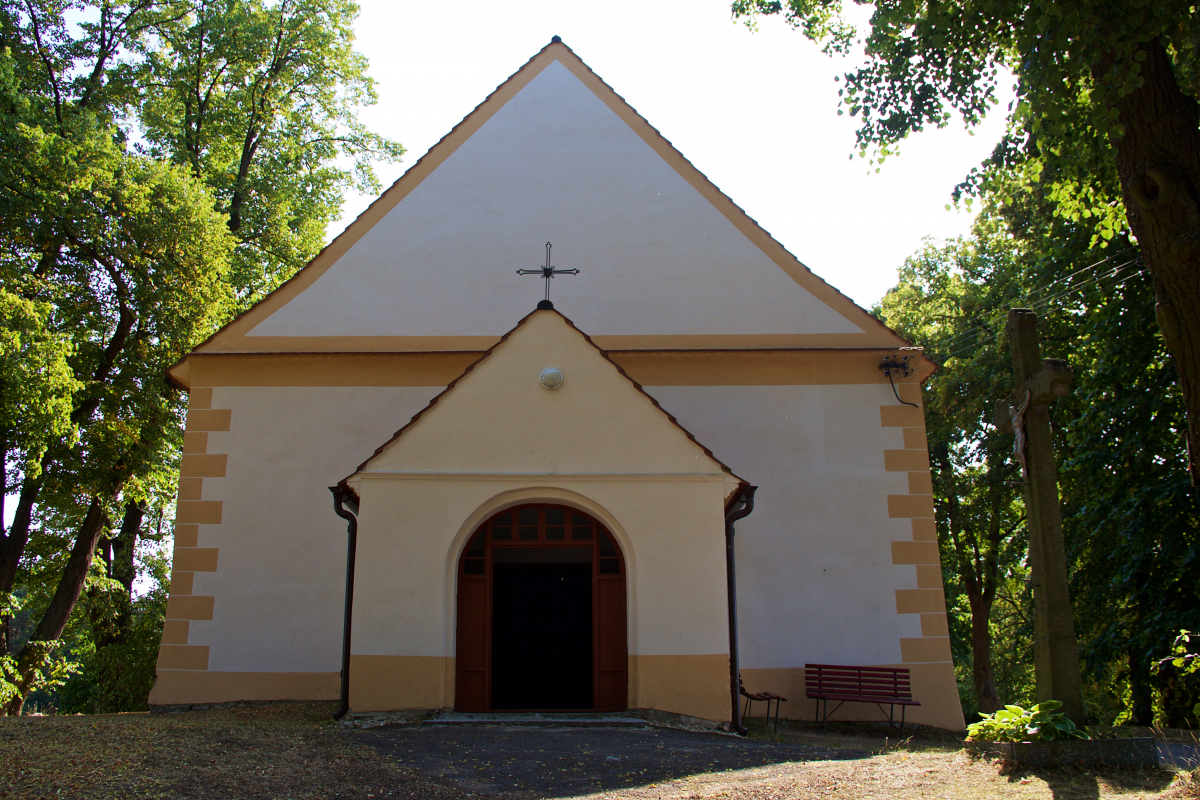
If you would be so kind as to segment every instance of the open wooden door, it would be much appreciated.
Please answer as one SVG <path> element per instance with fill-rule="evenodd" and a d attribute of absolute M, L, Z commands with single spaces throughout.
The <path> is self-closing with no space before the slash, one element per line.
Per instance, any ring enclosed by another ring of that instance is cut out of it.
<path fill-rule="evenodd" d="M 458 573 L 456 681 L 455 706 L 458 711 L 618 711 L 627 708 L 628 666 L 625 567 L 622 553 L 610 533 L 591 516 L 561 505 L 533 504 L 504 510 L 491 518 L 473 534 L 461 557 Z"/>

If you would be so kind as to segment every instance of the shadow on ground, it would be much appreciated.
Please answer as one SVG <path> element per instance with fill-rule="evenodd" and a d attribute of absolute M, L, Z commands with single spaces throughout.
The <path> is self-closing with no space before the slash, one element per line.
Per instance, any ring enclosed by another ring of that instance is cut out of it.
<path fill-rule="evenodd" d="M 477 793 L 533 792 L 542 797 L 564 797 L 654 784 L 694 775 L 803 761 L 869 758 L 869 751 L 764 742 L 717 734 L 658 728 L 632 729 L 603 728 L 465 727 L 425 725 L 385 727 L 350 733 L 356 739 L 375 748 L 399 765 L 414 768 L 426 777 Z"/>
<path fill-rule="evenodd" d="M 1195 743 L 1161 742 L 1157 743 L 1160 764 L 1174 768 L 1191 770 L 1200 767 L 1200 745 Z"/>
<path fill-rule="evenodd" d="M 1110 796 L 1114 792 L 1134 794 L 1150 792 L 1156 793 L 1164 791 L 1171 785 L 1175 777 L 1173 771 L 1162 769 L 1132 769 L 1113 767 L 1094 769 L 1079 767 L 1038 768 L 1008 767 L 1001 770 L 1000 774 L 1008 779 L 1009 783 L 1021 783 L 1024 778 L 1037 778 L 1046 782 L 1054 800 L 1096 800 L 1104 795 Z M 1102 792 L 1101 780 L 1107 788 Z"/>

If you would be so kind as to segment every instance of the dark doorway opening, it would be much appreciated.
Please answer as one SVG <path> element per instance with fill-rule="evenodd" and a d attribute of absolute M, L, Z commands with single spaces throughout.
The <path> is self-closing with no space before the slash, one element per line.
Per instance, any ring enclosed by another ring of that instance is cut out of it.
<path fill-rule="evenodd" d="M 624 560 L 610 533 L 596 519 L 575 509 L 547 504 L 532 504 L 504 510 L 481 525 L 468 541 L 459 562 L 455 708 L 461 711 L 574 710 L 614 711 L 626 708 L 628 682 Z"/>
<path fill-rule="evenodd" d="M 592 645 L 592 567 L 590 559 L 585 563 L 495 563 L 493 577 L 492 708 L 498 710 L 527 709 L 591 709 L 593 704 Z"/>

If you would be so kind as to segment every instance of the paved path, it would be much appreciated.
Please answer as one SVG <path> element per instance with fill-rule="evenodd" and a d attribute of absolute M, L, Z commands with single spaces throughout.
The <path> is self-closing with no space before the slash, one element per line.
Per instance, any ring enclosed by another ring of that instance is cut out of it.
<path fill-rule="evenodd" d="M 481 727 L 425 725 L 385 727 L 358 731 L 351 734 L 403 765 L 413 767 L 431 779 L 448 782 L 475 793 L 531 792 L 545 798 L 566 797 L 656 783 L 694 774 L 744 769 L 800 761 L 868 758 L 872 754 L 863 750 L 829 750 L 803 745 L 783 745 L 716 734 L 650 727 L 638 729 L 493 726 Z"/>
<path fill-rule="evenodd" d="M 1173 766 L 1188 769 L 1195 769 L 1200 766 L 1200 745 L 1161 742 L 1157 743 L 1160 764 L 1164 766 Z"/>

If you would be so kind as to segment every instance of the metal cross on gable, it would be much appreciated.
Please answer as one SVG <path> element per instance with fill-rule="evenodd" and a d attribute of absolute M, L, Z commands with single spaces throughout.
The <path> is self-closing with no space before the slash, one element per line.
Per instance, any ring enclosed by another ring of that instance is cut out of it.
<path fill-rule="evenodd" d="M 550 286 L 550 280 L 557 275 L 576 275 L 580 273 L 578 269 L 561 270 L 550 264 L 552 243 L 546 242 L 546 261 L 544 266 L 538 269 L 517 269 L 517 275 L 539 275 L 545 280 L 545 299 L 539 303 L 538 308 L 553 308 L 549 300 Z"/>

